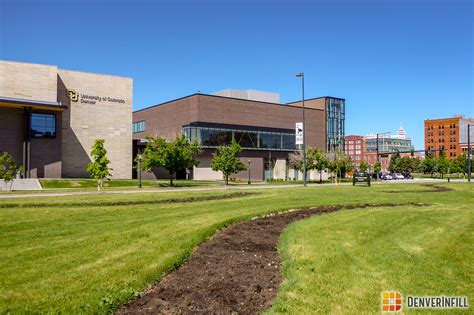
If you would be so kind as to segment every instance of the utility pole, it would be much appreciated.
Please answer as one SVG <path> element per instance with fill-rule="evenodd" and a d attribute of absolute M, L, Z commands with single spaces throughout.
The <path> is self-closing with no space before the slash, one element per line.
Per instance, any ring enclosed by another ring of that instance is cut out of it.
<path fill-rule="evenodd" d="M 376 159 L 378 163 L 379 161 L 379 134 L 377 134 L 376 137 Z"/>

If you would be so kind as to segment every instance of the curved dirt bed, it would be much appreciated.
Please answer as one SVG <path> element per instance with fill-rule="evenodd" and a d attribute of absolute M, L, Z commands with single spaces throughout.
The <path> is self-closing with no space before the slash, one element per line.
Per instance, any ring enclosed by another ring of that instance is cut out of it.
<path fill-rule="evenodd" d="M 280 259 L 277 252 L 277 246 L 281 232 L 290 223 L 317 214 L 327 213 L 345 209 L 391 206 L 402 206 L 394 204 L 383 204 L 367 205 L 336 206 L 289 212 L 265 217 L 234 225 L 219 232 L 196 250 L 190 261 L 177 270 L 167 275 L 157 284 L 138 298 L 125 305 L 116 313 L 121 314 L 130 314 L 143 313 L 147 314 L 232 313 L 254 314 L 259 313 L 268 308 L 276 296 L 277 289 L 282 280 L 280 269 Z M 406 205 L 423 205 L 421 204 L 402 204 Z"/>
<path fill-rule="evenodd" d="M 420 185 L 429 188 L 429 190 L 420 190 L 400 191 L 385 191 L 385 193 L 424 193 L 441 192 L 445 192 L 452 191 L 453 189 L 448 187 L 435 185 L 433 184 L 427 184 L 423 185 Z"/>

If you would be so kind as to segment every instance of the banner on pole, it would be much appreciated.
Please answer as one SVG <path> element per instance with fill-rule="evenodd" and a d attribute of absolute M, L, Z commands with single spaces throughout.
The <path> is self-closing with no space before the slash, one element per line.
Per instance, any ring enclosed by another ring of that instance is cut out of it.
<path fill-rule="evenodd" d="M 303 144 L 303 131 L 304 133 L 303 127 L 303 123 L 301 122 L 297 122 L 295 125 L 295 144 L 300 145 L 298 144 Z"/>

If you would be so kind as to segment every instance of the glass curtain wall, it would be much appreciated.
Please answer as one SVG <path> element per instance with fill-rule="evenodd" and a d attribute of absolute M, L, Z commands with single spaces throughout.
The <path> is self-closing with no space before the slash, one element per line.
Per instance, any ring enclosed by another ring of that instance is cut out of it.
<path fill-rule="evenodd" d="M 344 151 L 345 120 L 345 100 L 341 99 L 331 98 L 326 98 L 326 116 L 327 152 L 332 153 L 336 151 Z"/>
<path fill-rule="evenodd" d="M 233 139 L 245 149 L 254 149 L 284 151 L 293 151 L 296 149 L 295 144 L 295 133 L 273 132 L 232 129 L 192 126 L 187 126 L 183 128 L 183 132 L 190 141 L 196 140 L 204 147 L 214 148 L 218 146 L 230 144 Z"/>

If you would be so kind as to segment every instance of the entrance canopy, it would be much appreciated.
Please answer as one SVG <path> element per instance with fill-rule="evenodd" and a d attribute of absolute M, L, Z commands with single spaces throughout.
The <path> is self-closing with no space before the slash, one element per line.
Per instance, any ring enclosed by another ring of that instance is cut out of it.
<path fill-rule="evenodd" d="M 61 104 L 62 103 L 52 102 L 38 101 L 22 99 L 2 97 L 0 95 L 0 107 L 17 108 L 21 108 L 28 107 L 34 110 L 60 111 L 61 112 L 68 108 L 68 107 Z"/>

